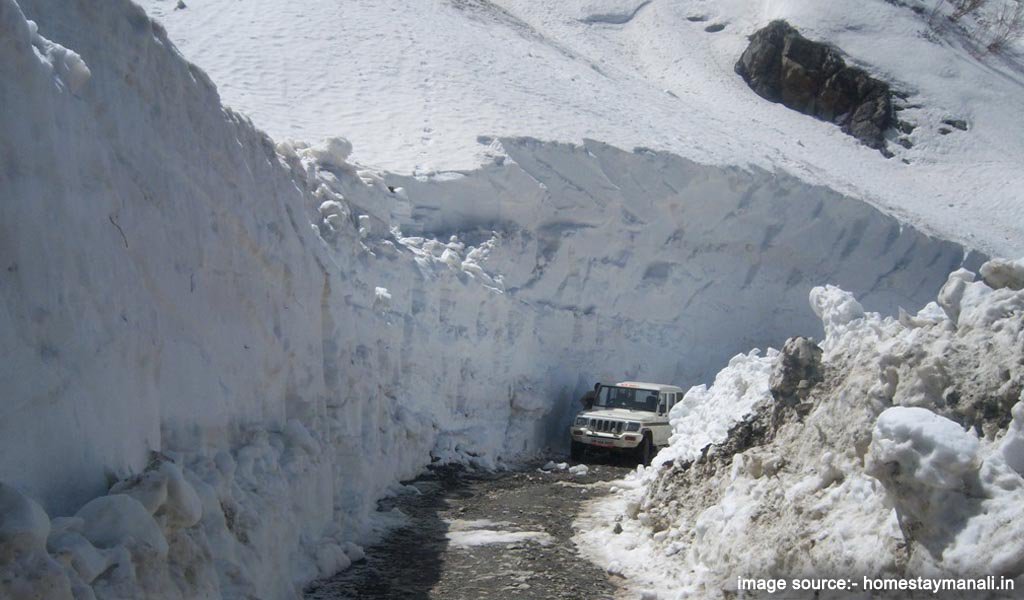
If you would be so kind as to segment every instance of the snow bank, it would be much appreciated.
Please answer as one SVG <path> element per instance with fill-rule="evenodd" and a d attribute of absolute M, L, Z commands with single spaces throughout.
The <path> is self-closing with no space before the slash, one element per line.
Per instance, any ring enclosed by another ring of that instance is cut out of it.
<path fill-rule="evenodd" d="M 561 441 L 576 397 L 596 379 L 702 380 L 719 361 L 748 346 L 778 343 L 792 330 L 818 331 L 808 313 L 790 308 L 818 280 L 829 279 L 855 290 L 876 308 L 922 305 L 951 268 L 979 262 L 958 245 L 924 235 L 862 203 L 782 175 L 704 166 L 663 153 L 623 151 L 595 142 L 572 146 L 525 139 L 494 141 L 495 163 L 476 171 L 403 178 L 350 163 L 351 144 L 337 137 L 318 145 L 272 141 L 223 104 L 205 73 L 181 58 L 161 28 L 129 1 L 0 0 L 0 68 L 6 100 L 0 119 L 0 260 L 0 348 L 0 481 L 0 583 L 15 597 L 92 598 L 294 597 L 303 584 L 349 565 L 386 515 L 373 515 L 377 499 L 433 461 L 464 461 L 486 468 Z M 961 323 L 984 322 L 1000 313 L 972 308 L 981 284 L 967 284 L 946 303 L 959 306 Z"/>
<path fill-rule="evenodd" d="M 670 438 L 670 447 L 657 455 L 655 465 L 676 459 L 691 460 L 700 455 L 701 450 L 714 443 L 720 443 L 727 438 L 729 427 L 751 413 L 755 405 L 766 400 L 771 394 L 768 383 L 768 376 L 777 360 L 778 352 L 770 347 L 763 358 L 758 350 L 732 357 L 726 368 L 719 372 L 710 388 L 702 384 L 689 389 L 682 401 L 675 405 L 669 415 L 673 433 Z"/>
<path fill-rule="evenodd" d="M 884 317 L 864 310 L 851 294 L 832 286 L 814 288 L 809 299 L 825 325 L 824 353 L 802 352 L 810 343 L 791 340 L 772 360 L 740 355 L 719 373 L 712 388 L 694 387 L 672 414 L 675 436 L 650 467 L 620 482 L 618 494 L 594 504 L 592 514 L 581 521 L 580 545 L 595 559 L 623 570 L 632 586 L 668 597 L 727 597 L 735 593 L 738 577 L 974 577 L 1002 575 L 1024 584 L 1024 554 L 1019 543 L 1023 491 L 1021 425 L 1024 414 L 1024 303 L 1024 293 L 1008 285 L 1012 279 L 991 279 L 995 286 L 973 281 L 974 273 L 962 270 L 952 273 L 939 295 L 944 311 L 931 303 L 914 316 Z M 998 272 L 1008 261 L 983 264 L 982 273 Z M 611 531 L 611 522 L 620 521 L 621 535 Z"/>

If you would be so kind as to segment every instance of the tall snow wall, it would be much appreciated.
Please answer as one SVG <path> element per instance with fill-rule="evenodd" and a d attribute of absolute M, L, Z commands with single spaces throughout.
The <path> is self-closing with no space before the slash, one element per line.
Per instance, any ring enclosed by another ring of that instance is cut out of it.
<path fill-rule="evenodd" d="M 900 306 L 916 310 L 929 301 L 951 271 L 963 265 L 976 269 L 985 256 L 920 232 L 862 202 L 785 174 L 701 165 L 672 154 L 641 149 L 629 152 L 589 139 L 581 145 L 547 143 L 528 138 L 483 140 L 491 145 L 494 163 L 475 171 L 415 177 L 389 175 L 388 180 L 406 191 L 390 210 L 406 232 L 472 237 L 496 230 L 501 240 L 487 264 L 502 275 L 509 294 L 532 308 L 545 323 L 545 333 L 556 331 L 564 352 L 551 367 L 561 372 L 566 387 L 578 376 L 581 390 L 586 382 L 631 379 L 674 382 L 686 388 L 709 381 L 729 358 L 749 347 L 780 346 L 792 334 L 822 337 L 821 322 L 805 305 L 809 290 L 824 281 L 852 290 L 868 309 L 894 314 Z M 558 432 L 565 416 L 549 421 Z"/>
<path fill-rule="evenodd" d="M 415 178 L 368 172 L 348 163 L 342 140 L 318 148 L 274 143 L 244 118 L 222 106 L 213 83 L 178 54 L 160 27 L 129 1 L 0 0 L 0 195 L 0 391 L 0 568 L 5 594 L 15 597 L 293 597 L 305 582 L 346 566 L 367 534 L 375 501 L 397 480 L 413 476 L 434 458 L 490 463 L 554 443 L 575 395 L 596 379 L 645 378 L 697 383 L 732 353 L 817 326 L 802 300 L 809 285 L 829 280 L 862 294 L 866 305 L 919 307 L 966 257 L 961 247 L 925 236 L 858 202 L 781 175 L 704 167 L 668 155 L 617 150 L 591 141 L 580 147 L 511 139 L 495 145 L 497 161 L 475 172 Z"/>

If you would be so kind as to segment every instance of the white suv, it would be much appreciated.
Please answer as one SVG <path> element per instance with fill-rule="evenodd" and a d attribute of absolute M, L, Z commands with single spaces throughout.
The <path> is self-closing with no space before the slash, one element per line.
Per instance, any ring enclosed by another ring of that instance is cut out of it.
<path fill-rule="evenodd" d="M 635 453 L 643 464 L 649 464 L 658 448 L 667 445 L 671 430 L 668 419 L 668 414 L 674 404 L 683 398 L 683 390 L 677 386 L 661 384 L 628 381 L 611 385 L 597 384 L 592 404 L 577 415 L 570 429 L 571 441 L 571 456 L 573 460 L 581 460 L 588 446 Z"/>

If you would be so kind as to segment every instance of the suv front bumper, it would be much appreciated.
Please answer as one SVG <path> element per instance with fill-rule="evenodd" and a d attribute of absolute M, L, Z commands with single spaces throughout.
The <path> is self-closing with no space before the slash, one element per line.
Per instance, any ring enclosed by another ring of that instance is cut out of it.
<path fill-rule="evenodd" d="M 616 449 L 632 449 L 637 447 L 643 439 L 643 432 L 641 431 L 618 434 L 595 432 L 585 427 L 574 426 L 570 428 L 571 439 L 574 441 L 597 447 Z"/>

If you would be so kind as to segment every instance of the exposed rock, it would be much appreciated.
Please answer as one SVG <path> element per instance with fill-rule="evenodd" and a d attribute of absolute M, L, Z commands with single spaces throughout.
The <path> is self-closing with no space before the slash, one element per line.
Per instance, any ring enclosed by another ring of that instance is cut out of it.
<path fill-rule="evenodd" d="M 942 123 L 963 131 L 966 131 L 968 128 L 967 122 L 962 119 L 943 119 Z"/>
<path fill-rule="evenodd" d="M 774 102 L 779 102 L 792 109 L 840 125 L 843 131 L 857 138 L 870 147 L 880 149 L 885 147 L 884 132 L 894 124 L 892 94 L 888 84 L 872 77 L 860 68 L 847 66 L 837 50 L 825 44 L 808 40 L 784 20 L 776 20 L 751 36 L 749 45 L 735 66 L 736 71 L 759 96 Z"/>
<path fill-rule="evenodd" d="M 770 388 L 777 401 L 785 401 L 792 398 L 805 399 L 811 387 L 822 380 L 821 364 L 822 354 L 821 348 L 816 345 L 813 339 L 804 337 L 792 337 L 787 340 L 770 379 Z"/>
<path fill-rule="evenodd" d="M 720 23 L 716 23 L 705 27 L 705 32 L 714 33 L 719 32 L 725 29 L 725 25 Z"/>

